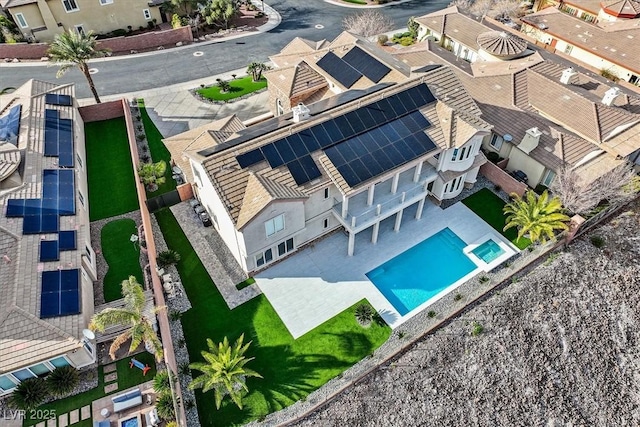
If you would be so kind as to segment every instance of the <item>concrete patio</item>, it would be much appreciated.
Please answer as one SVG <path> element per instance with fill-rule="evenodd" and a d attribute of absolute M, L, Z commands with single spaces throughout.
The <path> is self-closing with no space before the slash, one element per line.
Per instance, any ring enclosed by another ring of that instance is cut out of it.
<path fill-rule="evenodd" d="M 427 201 L 421 220 L 415 220 L 417 204 L 405 209 L 401 229 L 396 234 L 393 230 L 395 220 L 393 216 L 381 222 L 377 245 L 371 244 L 371 228 L 360 233 L 356 237 L 354 257 L 347 256 L 348 237 L 340 232 L 335 233 L 255 276 L 257 284 L 268 299 L 294 338 L 298 338 L 364 298 L 368 300 L 393 329 L 425 308 L 424 304 L 403 317 L 368 279 L 364 274 L 443 229 L 448 227 L 469 245 L 489 233 L 494 240 L 503 243 L 517 252 L 516 248 L 474 213 L 461 203 L 457 203 L 445 210 Z M 482 271 L 478 268 L 447 288 L 448 292 Z"/>
<path fill-rule="evenodd" d="M 153 409 L 155 401 L 155 393 L 153 389 L 153 381 L 148 381 L 135 387 L 111 394 L 97 400 L 92 403 L 91 408 L 92 419 L 95 421 L 109 420 L 111 425 L 115 425 L 119 419 L 128 418 L 133 418 L 139 415 L 143 420 L 146 414 Z M 115 396 L 129 392 L 136 389 L 140 389 L 142 393 L 142 404 L 124 411 L 118 413 L 114 412 L 114 405 L 112 399 Z M 106 409 L 109 413 L 106 417 L 102 415 L 102 411 Z"/>

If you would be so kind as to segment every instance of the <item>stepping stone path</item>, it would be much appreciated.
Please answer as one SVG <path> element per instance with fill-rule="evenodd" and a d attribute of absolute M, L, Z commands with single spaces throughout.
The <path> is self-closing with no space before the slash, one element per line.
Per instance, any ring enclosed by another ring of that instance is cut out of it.
<path fill-rule="evenodd" d="M 107 394 L 117 390 L 118 388 L 118 383 L 116 382 L 117 383 L 112 383 L 105 386 L 104 389 L 105 394 Z"/>
<path fill-rule="evenodd" d="M 56 419 L 54 418 L 47 420 L 46 426 L 49 427 L 56 427 Z"/>
<path fill-rule="evenodd" d="M 79 409 L 74 409 L 76 410 L 72 410 L 69 414 L 69 422 L 70 424 L 74 424 L 79 422 Z"/>
<path fill-rule="evenodd" d="M 115 363 L 111 363 L 113 364 L 105 365 L 103 369 L 104 373 L 110 373 L 116 371 L 117 368 Z"/>
<path fill-rule="evenodd" d="M 46 427 L 46 425 L 44 421 L 42 422 L 41 422 L 35 425 L 37 426 L 34 427 Z"/>
<path fill-rule="evenodd" d="M 88 406 L 83 406 L 80 411 L 81 413 L 81 420 L 85 420 L 90 418 L 91 416 L 91 410 L 90 405 L 86 405 Z"/>
<path fill-rule="evenodd" d="M 109 383 L 113 381 L 117 380 L 117 372 L 114 372 L 107 375 L 105 375 L 104 379 L 105 383 Z"/>
<path fill-rule="evenodd" d="M 64 414 L 59 416 L 58 423 L 58 427 L 67 427 L 68 425 L 68 414 L 66 413 Z"/>

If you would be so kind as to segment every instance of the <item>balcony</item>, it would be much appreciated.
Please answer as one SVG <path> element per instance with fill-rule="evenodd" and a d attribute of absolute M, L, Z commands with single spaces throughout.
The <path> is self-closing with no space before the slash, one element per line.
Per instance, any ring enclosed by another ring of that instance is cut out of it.
<path fill-rule="evenodd" d="M 425 162 L 417 182 L 413 182 L 414 168 L 404 171 L 399 174 L 397 190 L 394 194 L 392 190 L 393 178 L 376 184 L 375 189 L 373 203 L 368 206 L 369 191 L 364 191 L 349 198 L 347 204 L 348 208 L 346 217 L 342 217 L 343 202 L 336 200 L 333 208 L 335 216 L 348 231 L 357 233 L 423 199 L 428 195 L 427 185 L 437 179 L 437 172 L 434 167 Z"/>

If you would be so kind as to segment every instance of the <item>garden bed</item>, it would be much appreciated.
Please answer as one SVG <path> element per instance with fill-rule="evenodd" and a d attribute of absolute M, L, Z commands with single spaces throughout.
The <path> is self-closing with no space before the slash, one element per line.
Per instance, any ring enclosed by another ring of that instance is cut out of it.
<path fill-rule="evenodd" d="M 264 77 L 255 83 L 250 76 L 239 78 L 228 81 L 230 88 L 228 92 L 222 92 L 220 87 L 215 85 L 193 90 L 192 93 L 201 101 L 217 104 L 222 104 L 237 101 L 267 90 L 267 82 Z"/>

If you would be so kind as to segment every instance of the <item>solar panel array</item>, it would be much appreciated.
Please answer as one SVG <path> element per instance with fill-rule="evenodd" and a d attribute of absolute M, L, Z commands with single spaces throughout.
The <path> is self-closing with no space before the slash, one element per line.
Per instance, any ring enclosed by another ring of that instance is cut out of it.
<path fill-rule="evenodd" d="M 343 56 L 342 60 L 357 70 L 373 82 L 377 83 L 392 70 L 358 47 L 356 46 Z"/>
<path fill-rule="evenodd" d="M 64 167 L 74 167 L 73 139 L 73 121 L 70 119 L 63 119 L 59 117 L 59 111 L 52 109 L 45 109 L 45 125 L 44 156 L 57 156 L 59 166 Z"/>
<path fill-rule="evenodd" d="M 349 88 L 358 80 L 362 77 L 362 73 L 357 70 L 337 56 L 333 52 L 329 51 L 315 64 L 326 72 L 344 86 L 344 87 Z"/>
<path fill-rule="evenodd" d="M 55 170 L 43 170 L 43 196 L 39 199 L 8 199 L 6 217 L 23 217 L 23 234 L 37 234 L 59 232 L 59 216 L 75 215 L 75 183 L 73 170 Z"/>
<path fill-rule="evenodd" d="M 67 231 L 58 231 L 58 240 L 42 240 L 40 243 L 40 262 L 54 261 L 58 261 L 61 250 L 62 251 L 76 250 L 76 230 L 69 230 Z"/>
<path fill-rule="evenodd" d="M 436 99 L 426 85 L 422 84 L 411 88 L 298 132 L 235 157 L 242 169 L 265 160 L 274 168 L 284 165 L 288 167 L 296 183 L 301 185 L 321 176 L 321 172 L 310 156 L 313 152 L 322 149 L 327 152 L 330 147 L 336 146 L 359 135 L 358 141 L 366 141 L 362 145 L 358 144 L 349 149 L 358 148 L 357 157 L 371 153 L 379 148 L 377 138 L 381 137 L 378 129 L 408 114 L 411 118 L 393 125 L 388 132 L 396 132 L 400 131 L 414 145 L 417 137 L 424 146 L 425 152 L 430 151 L 427 134 L 417 135 L 414 130 L 407 134 L 406 127 L 413 129 L 420 124 L 422 132 L 430 124 L 418 111 L 417 115 L 424 119 L 418 122 L 415 114 L 409 114 Z M 415 153 L 406 145 L 393 139 L 394 149 L 408 149 L 412 157 Z M 402 164 L 394 160 L 383 172 Z M 383 133 L 381 142 L 385 145 L 392 144 Z"/>
<path fill-rule="evenodd" d="M 20 125 L 21 111 L 21 105 L 17 105 L 12 107 L 6 115 L 0 118 L 0 141 L 7 141 L 17 146 Z"/>
<path fill-rule="evenodd" d="M 72 106 L 72 98 L 70 95 L 52 94 L 45 94 L 45 103 L 50 105 L 67 106 Z"/>
<path fill-rule="evenodd" d="M 80 313 L 80 292 L 79 269 L 72 269 L 70 270 L 64 270 L 46 271 L 42 272 L 41 301 L 40 318 L 46 318 L 71 315 Z"/>

